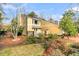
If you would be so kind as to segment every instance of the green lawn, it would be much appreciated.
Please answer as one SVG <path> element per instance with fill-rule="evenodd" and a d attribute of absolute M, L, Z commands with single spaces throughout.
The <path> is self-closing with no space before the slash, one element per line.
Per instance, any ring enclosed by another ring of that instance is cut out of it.
<path fill-rule="evenodd" d="M 38 56 L 42 55 L 43 51 L 44 51 L 43 47 L 39 44 L 30 44 L 28 45 L 21 45 L 12 47 L 8 47 L 1 50 L 0 51 L 0 56 Z"/>

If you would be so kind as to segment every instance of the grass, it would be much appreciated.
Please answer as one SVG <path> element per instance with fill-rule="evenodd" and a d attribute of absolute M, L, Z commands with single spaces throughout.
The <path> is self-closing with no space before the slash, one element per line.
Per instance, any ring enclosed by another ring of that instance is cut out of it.
<path fill-rule="evenodd" d="M 5 49 L 0 50 L 0 56 L 41 56 L 44 50 L 42 46 L 39 44 L 30 44 L 28 45 L 23 45 L 11 47 L 3 48 Z"/>
<path fill-rule="evenodd" d="M 40 44 L 30 44 L 26 45 L 21 45 L 10 47 L 5 48 L 1 50 L 0 51 L 0 56 L 39 56 L 43 55 L 44 49 L 42 45 Z M 74 43 L 73 41 L 66 39 L 68 40 L 64 39 L 63 40 L 65 44 L 66 45 L 70 47 L 70 45 Z"/>

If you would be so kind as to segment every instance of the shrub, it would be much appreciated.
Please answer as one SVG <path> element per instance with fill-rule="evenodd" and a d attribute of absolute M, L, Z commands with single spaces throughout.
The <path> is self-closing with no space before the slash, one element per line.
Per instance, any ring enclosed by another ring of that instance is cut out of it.
<path fill-rule="evenodd" d="M 0 32 L 0 39 L 2 39 L 6 33 L 6 31 L 2 30 Z"/>
<path fill-rule="evenodd" d="M 54 40 L 58 38 L 58 35 L 54 34 L 48 34 L 48 35 L 44 37 L 44 43 L 43 41 L 44 44 L 43 46 L 45 50 L 46 49 L 49 47 L 49 43 L 53 40 L 56 41 Z"/>
<path fill-rule="evenodd" d="M 45 50 L 47 52 L 48 55 L 55 55 L 53 53 L 57 53 L 57 51 L 61 51 L 61 55 L 66 55 L 67 56 L 71 54 L 75 51 L 65 44 L 64 40 L 54 40 L 48 44 L 48 47 Z M 56 50 L 57 48 L 58 50 Z M 52 52 L 52 51 L 54 51 Z M 56 52 L 55 52 L 56 51 Z"/>
<path fill-rule="evenodd" d="M 22 35 L 23 31 L 23 27 L 21 25 L 18 30 L 18 35 Z"/>
<path fill-rule="evenodd" d="M 74 48 L 79 49 L 79 43 L 75 43 L 71 45 L 71 48 Z"/>
<path fill-rule="evenodd" d="M 38 36 L 38 39 L 44 39 L 46 37 L 44 35 L 40 33 Z"/>
<path fill-rule="evenodd" d="M 54 49 L 51 53 L 52 56 L 64 56 L 64 55 L 61 50 L 57 49 Z"/>
<path fill-rule="evenodd" d="M 27 43 L 31 44 L 36 43 L 41 43 L 45 41 L 41 38 L 43 37 L 36 37 L 32 35 L 30 36 L 29 36 L 27 40 L 26 39 Z"/>
<path fill-rule="evenodd" d="M 59 38 L 57 34 L 54 34 L 53 37 L 53 39 L 58 39 Z"/>
<path fill-rule="evenodd" d="M 43 45 L 43 48 L 47 50 L 47 49 L 49 46 L 49 42 L 47 41 L 45 41 Z"/>
<path fill-rule="evenodd" d="M 79 52 L 75 53 L 73 53 L 68 56 L 79 56 Z"/>
<path fill-rule="evenodd" d="M 31 44 L 36 42 L 35 39 L 36 41 L 36 37 L 32 36 L 29 36 L 27 40 L 28 41 L 26 42 Z"/>
<path fill-rule="evenodd" d="M 43 34 L 39 34 L 39 36 L 37 38 L 41 44 L 42 43 L 45 42 L 45 36 Z"/>
<path fill-rule="evenodd" d="M 48 34 L 48 39 L 52 39 L 53 38 L 53 34 Z"/>
<path fill-rule="evenodd" d="M 64 56 L 64 54 L 60 51 L 62 50 L 56 49 L 49 48 L 48 50 L 43 53 L 45 57 L 46 56 Z"/>
<path fill-rule="evenodd" d="M 49 41 L 56 39 L 58 39 L 58 35 L 56 34 L 48 34 L 47 39 Z"/>
<path fill-rule="evenodd" d="M 72 53 L 68 55 L 71 56 L 79 56 L 79 43 L 73 43 L 75 44 L 71 44 L 70 46 L 72 49 Z"/>

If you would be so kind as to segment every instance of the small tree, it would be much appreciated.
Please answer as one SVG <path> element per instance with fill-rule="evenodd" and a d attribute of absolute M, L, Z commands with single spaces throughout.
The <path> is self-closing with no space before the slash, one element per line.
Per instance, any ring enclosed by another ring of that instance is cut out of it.
<path fill-rule="evenodd" d="M 17 18 L 15 19 L 13 19 L 11 23 L 11 29 L 14 39 L 18 38 L 17 37 L 18 31 L 18 23 Z"/>
<path fill-rule="evenodd" d="M 68 35 L 73 36 L 75 36 L 77 33 L 77 29 L 73 21 L 74 12 L 73 14 L 73 12 L 69 10 L 70 11 L 66 11 L 64 15 L 63 16 L 63 17 L 60 22 L 60 28 L 65 31 Z"/>

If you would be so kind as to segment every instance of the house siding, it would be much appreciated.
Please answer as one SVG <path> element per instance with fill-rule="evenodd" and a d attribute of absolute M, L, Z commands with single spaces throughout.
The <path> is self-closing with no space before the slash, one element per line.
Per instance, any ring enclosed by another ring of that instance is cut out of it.
<path fill-rule="evenodd" d="M 27 23 L 26 22 L 27 26 L 27 30 L 26 28 L 27 32 L 27 34 L 30 35 L 38 35 L 39 33 L 46 34 L 44 35 L 49 34 L 57 34 L 61 32 L 61 31 L 58 26 L 59 25 L 54 24 L 40 18 L 33 18 L 28 16 L 27 19 L 25 19 Z M 22 24 L 21 25 L 25 24 L 24 23 L 23 21 L 24 19 L 24 18 L 20 18 L 20 20 Z M 37 24 L 35 24 L 35 20 L 37 20 Z"/>

